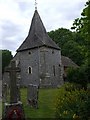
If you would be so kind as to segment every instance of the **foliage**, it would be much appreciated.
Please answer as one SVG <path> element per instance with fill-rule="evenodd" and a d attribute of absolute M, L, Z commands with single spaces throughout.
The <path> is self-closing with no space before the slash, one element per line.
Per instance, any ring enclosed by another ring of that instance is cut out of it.
<path fill-rule="evenodd" d="M 11 53 L 11 51 L 7 50 L 2 50 L 2 73 L 4 73 L 4 71 L 5 67 L 9 65 L 10 61 L 13 57 Z"/>
<path fill-rule="evenodd" d="M 68 81 L 81 84 L 83 88 L 84 87 L 86 89 L 88 83 L 90 83 L 90 74 L 89 76 L 90 70 L 90 51 L 89 47 L 90 43 L 90 1 L 89 1 L 85 3 L 87 4 L 86 5 L 81 14 L 81 18 L 74 19 L 76 20 L 74 21 L 72 29 L 73 29 L 75 30 L 74 34 L 75 32 L 74 36 L 74 40 L 79 43 L 79 47 L 77 44 L 78 47 L 75 47 L 77 46 L 73 44 L 72 47 L 73 45 L 76 50 L 76 53 L 75 50 L 72 51 L 74 54 L 71 54 L 69 55 L 73 57 L 70 58 L 74 58 L 72 60 L 76 61 L 76 64 L 78 59 L 78 61 L 80 60 L 79 66 L 81 62 L 82 61 L 82 64 L 80 68 L 76 69 L 69 69 L 67 73 L 67 77 Z M 68 46 L 66 42 L 65 49 L 66 47 L 68 48 L 72 45 L 68 44 Z M 75 60 L 75 56 L 73 56 L 75 54 L 76 56 L 77 54 L 77 58 Z M 72 48 L 67 50 L 70 52 L 71 52 L 70 50 L 72 50 Z M 79 50 L 79 55 L 80 55 L 79 57 L 77 53 Z M 83 59 L 83 62 L 82 60 Z"/>
<path fill-rule="evenodd" d="M 90 114 L 89 116 L 90 110 L 90 94 L 89 92 L 84 90 L 85 89 L 81 89 L 79 90 L 73 87 L 75 85 L 71 84 L 66 84 L 61 88 L 60 88 L 56 101 L 56 108 L 55 112 L 56 114 L 56 118 L 61 119 L 66 119 L 73 120 L 71 119 L 84 120 L 88 120 L 89 117 L 90 119 Z M 70 89 L 67 89 L 68 88 Z"/>
<path fill-rule="evenodd" d="M 73 32 L 69 30 L 64 28 L 60 28 L 54 31 L 52 31 L 48 33 L 51 38 L 58 44 L 62 51 L 62 55 L 64 55 L 71 58 L 76 64 L 81 65 L 83 64 L 86 59 L 90 60 L 90 48 L 89 50 L 90 42 L 90 1 L 86 2 L 86 5 L 81 14 L 81 18 L 74 19 L 76 20 L 74 21 L 72 29 L 76 30 Z"/>
<path fill-rule="evenodd" d="M 76 83 L 81 85 L 83 89 L 84 88 L 87 89 L 87 84 L 90 83 L 90 75 L 89 74 L 90 68 L 87 64 L 82 66 L 79 68 L 74 69 L 76 68 L 68 68 L 67 73 L 67 80 L 72 83 Z"/>
<path fill-rule="evenodd" d="M 76 64 L 80 65 L 82 64 L 84 60 L 86 50 L 85 52 L 85 48 L 83 44 L 83 40 L 84 38 L 80 35 L 67 29 L 63 28 L 60 28 L 54 31 L 52 31 L 48 33 L 51 38 L 58 44 L 61 49 L 62 53 L 62 55 L 66 56 L 72 59 Z"/>
<path fill-rule="evenodd" d="M 74 29 L 78 32 L 81 33 L 86 39 L 89 35 L 90 37 L 90 1 L 86 2 L 85 8 L 83 10 L 81 14 L 81 18 L 74 19 L 76 20 L 74 21 L 72 29 Z"/>
<path fill-rule="evenodd" d="M 54 31 L 52 31 L 48 33 L 51 38 L 62 48 L 65 43 L 70 40 L 73 40 L 73 36 L 72 32 L 68 29 L 64 28 L 60 28 Z"/>
<path fill-rule="evenodd" d="M 63 46 L 62 50 L 62 54 L 63 54 L 68 57 L 72 59 L 76 64 L 81 65 L 82 64 L 84 60 L 84 56 L 82 50 L 82 49 L 78 43 L 74 41 L 70 41 L 66 42 Z"/>
<path fill-rule="evenodd" d="M 84 43 L 86 47 L 87 52 L 86 53 L 87 60 L 89 58 L 90 60 L 90 48 L 89 50 L 90 42 L 90 1 L 86 2 L 85 8 L 84 8 L 82 13 L 81 14 L 81 18 L 74 19 L 76 20 L 74 21 L 72 29 L 75 29 L 77 33 L 79 33 L 82 37 L 83 35 L 84 41 Z"/>

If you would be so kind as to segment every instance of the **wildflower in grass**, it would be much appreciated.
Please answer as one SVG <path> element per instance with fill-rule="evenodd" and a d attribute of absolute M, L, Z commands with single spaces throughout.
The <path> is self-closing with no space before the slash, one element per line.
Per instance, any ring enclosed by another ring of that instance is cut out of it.
<path fill-rule="evenodd" d="M 75 114 L 73 115 L 73 119 L 79 119 L 79 116 Z"/>
<path fill-rule="evenodd" d="M 69 112 L 65 111 L 64 110 L 63 114 L 67 114 Z"/>
<path fill-rule="evenodd" d="M 74 114 L 73 117 L 74 119 L 76 116 L 76 114 Z"/>

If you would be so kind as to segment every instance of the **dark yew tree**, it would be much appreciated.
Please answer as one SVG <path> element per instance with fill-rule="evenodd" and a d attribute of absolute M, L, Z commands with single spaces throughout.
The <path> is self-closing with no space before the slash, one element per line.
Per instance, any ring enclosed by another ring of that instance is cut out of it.
<path fill-rule="evenodd" d="M 11 51 L 7 50 L 2 50 L 2 73 L 4 73 L 4 71 L 5 67 L 9 65 L 10 62 L 13 57 Z"/>

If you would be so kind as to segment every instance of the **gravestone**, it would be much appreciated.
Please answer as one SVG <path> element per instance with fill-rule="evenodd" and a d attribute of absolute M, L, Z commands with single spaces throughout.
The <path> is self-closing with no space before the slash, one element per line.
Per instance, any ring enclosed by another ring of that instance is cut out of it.
<path fill-rule="evenodd" d="M 27 96 L 28 104 L 31 106 L 35 108 L 38 108 L 38 95 L 39 89 L 37 85 L 29 84 L 28 87 Z"/>
<path fill-rule="evenodd" d="M 10 78 L 10 103 L 16 103 L 17 101 L 17 88 L 16 81 L 17 77 L 16 79 L 16 73 L 19 72 L 20 72 L 20 71 L 19 67 L 16 67 L 16 65 L 15 61 L 11 61 L 11 67 L 8 67 L 4 70 L 7 72 L 9 72 Z"/>
<path fill-rule="evenodd" d="M 24 109 L 23 111 L 23 106 L 22 102 L 18 101 L 18 97 L 17 92 L 18 91 L 17 88 L 16 81 L 17 83 L 16 78 L 16 73 L 21 71 L 20 70 L 17 66 L 16 68 L 16 64 L 15 61 L 11 61 L 11 67 L 6 68 L 5 71 L 8 72 L 9 72 L 10 78 L 10 103 L 6 103 L 6 101 L 4 105 L 5 107 L 4 108 L 3 119 L 10 120 L 25 120 Z"/>

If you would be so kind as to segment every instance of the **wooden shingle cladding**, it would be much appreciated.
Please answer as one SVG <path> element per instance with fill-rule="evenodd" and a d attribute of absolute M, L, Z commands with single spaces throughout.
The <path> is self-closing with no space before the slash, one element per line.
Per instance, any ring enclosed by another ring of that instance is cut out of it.
<path fill-rule="evenodd" d="M 23 51 L 26 50 L 35 48 L 44 46 L 57 49 L 60 50 L 60 48 L 58 46 L 48 35 L 41 19 L 39 15 L 37 10 L 35 10 L 32 20 L 30 29 L 28 35 L 25 40 L 17 50 L 17 52 Z"/>

